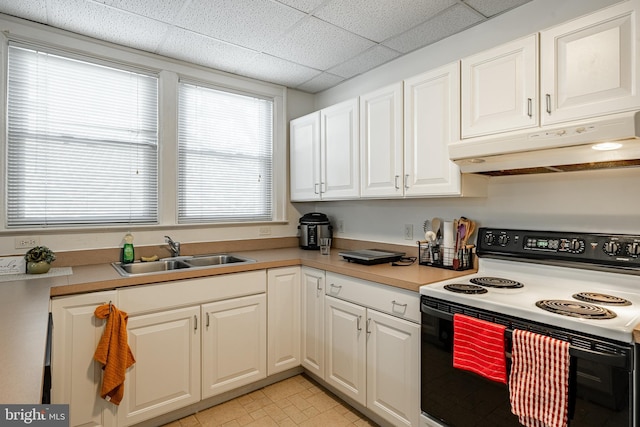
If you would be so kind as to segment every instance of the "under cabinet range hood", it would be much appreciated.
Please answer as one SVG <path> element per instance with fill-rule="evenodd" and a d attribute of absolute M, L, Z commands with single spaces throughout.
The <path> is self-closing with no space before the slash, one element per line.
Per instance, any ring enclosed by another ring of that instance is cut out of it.
<path fill-rule="evenodd" d="M 521 131 L 512 132 L 463 140 L 449 145 L 450 158 L 460 167 L 462 173 L 474 173 L 494 176 L 573 171 L 636 166 L 640 166 L 640 111 L 634 111 L 574 122 Z"/>

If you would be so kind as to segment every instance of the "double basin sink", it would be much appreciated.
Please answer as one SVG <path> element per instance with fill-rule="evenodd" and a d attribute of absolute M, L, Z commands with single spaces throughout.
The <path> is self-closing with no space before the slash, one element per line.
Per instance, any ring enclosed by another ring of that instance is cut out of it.
<path fill-rule="evenodd" d="M 112 263 L 112 265 L 120 275 L 126 277 L 159 273 L 177 270 L 190 269 L 199 269 L 251 263 L 256 262 L 255 260 L 231 254 L 213 254 L 209 255 L 183 256 L 172 258 L 167 258 L 149 262 L 137 261 L 125 264 L 118 262 Z"/>

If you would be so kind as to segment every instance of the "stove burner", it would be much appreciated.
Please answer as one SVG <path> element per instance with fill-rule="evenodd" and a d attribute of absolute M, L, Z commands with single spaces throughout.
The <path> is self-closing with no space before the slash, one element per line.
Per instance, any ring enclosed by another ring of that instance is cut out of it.
<path fill-rule="evenodd" d="M 572 301 L 562 300 L 543 300 L 536 302 L 536 306 L 550 312 L 573 317 L 589 319 L 611 319 L 616 317 L 616 314 L 612 311 L 605 308 L 590 304 Z"/>
<path fill-rule="evenodd" d="M 509 289 L 520 288 L 524 286 L 522 283 L 512 280 L 494 277 L 478 277 L 470 279 L 470 282 L 475 283 L 473 284 L 489 287 Z"/>
<path fill-rule="evenodd" d="M 578 300 L 586 302 L 596 303 L 608 305 L 626 306 L 632 304 L 631 302 L 623 298 L 610 295 L 592 292 L 581 292 L 576 294 L 572 295 L 572 297 Z"/>
<path fill-rule="evenodd" d="M 488 293 L 487 289 L 480 286 L 468 284 L 455 283 L 453 284 L 445 285 L 444 288 L 446 290 L 458 293 L 471 294 L 479 294 Z"/>

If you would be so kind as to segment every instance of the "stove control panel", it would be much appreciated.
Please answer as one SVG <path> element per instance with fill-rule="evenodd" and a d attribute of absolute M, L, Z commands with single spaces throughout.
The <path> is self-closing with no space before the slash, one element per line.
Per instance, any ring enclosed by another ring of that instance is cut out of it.
<path fill-rule="evenodd" d="M 480 257 L 487 256 L 537 261 L 544 260 L 556 262 L 569 261 L 604 266 L 621 266 L 640 270 L 640 235 L 611 235 L 591 233 L 557 232 L 486 228 L 480 228 L 478 232 L 478 247 L 477 252 Z"/>

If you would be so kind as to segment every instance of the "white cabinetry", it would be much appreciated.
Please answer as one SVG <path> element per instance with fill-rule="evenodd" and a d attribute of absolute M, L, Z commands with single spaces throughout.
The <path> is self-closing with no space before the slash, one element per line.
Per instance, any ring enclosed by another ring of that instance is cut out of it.
<path fill-rule="evenodd" d="M 115 426 L 115 414 L 116 406 L 103 400 L 100 396 L 102 366 L 92 358 L 107 321 L 94 318 L 94 312 L 97 306 L 110 302 L 117 304 L 117 291 L 106 291 L 52 299 L 52 313 L 54 325 L 52 347 L 52 404 L 70 404 L 70 426 Z"/>
<path fill-rule="evenodd" d="M 627 1 L 571 21 L 541 32 L 540 46 L 541 52 L 541 93 L 544 97 L 542 117 L 542 125 L 635 109 L 640 106 L 640 97 L 638 85 L 640 81 L 640 68 L 637 63 L 640 50 L 637 34 L 640 29 L 638 11 L 633 9 L 637 3 L 633 1 Z"/>
<path fill-rule="evenodd" d="M 358 99 L 354 98 L 291 121 L 290 126 L 291 200 L 296 201 L 350 199 L 359 197 L 359 158 Z"/>
<path fill-rule="evenodd" d="M 532 35 L 462 59 L 462 137 L 466 138 L 513 130 L 537 126 L 538 122 L 538 63 L 537 34 Z"/>
<path fill-rule="evenodd" d="M 324 369 L 324 317 L 325 273 L 324 271 L 302 266 L 301 272 L 302 276 L 301 287 L 302 306 L 301 327 L 302 332 L 301 355 L 301 362 L 302 366 L 321 379 L 325 378 Z"/>
<path fill-rule="evenodd" d="M 261 294 L 210 303 L 202 306 L 203 319 L 202 350 L 202 376 L 203 380 L 202 393 L 202 399 L 212 396 L 255 382 L 266 377 L 266 296 Z"/>
<path fill-rule="evenodd" d="M 364 405 L 394 425 L 403 426 L 418 426 L 420 409 L 420 348 L 420 325 L 419 296 L 414 293 L 332 273 L 326 273 L 325 319 L 326 367 L 325 380 L 345 395 Z"/>
<path fill-rule="evenodd" d="M 458 62 L 404 80 L 404 152 L 405 196 L 458 195 L 462 194 L 460 170 L 449 158 L 448 144 L 459 140 L 460 106 L 460 88 L 460 66 Z"/>
<path fill-rule="evenodd" d="M 403 86 L 400 82 L 360 96 L 360 140 L 361 192 L 362 197 L 400 197 L 404 195 L 405 177 L 403 166 Z"/>
<path fill-rule="evenodd" d="M 272 269 L 268 270 L 267 289 L 268 343 L 267 374 L 271 375 L 300 365 L 301 331 L 300 327 L 301 321 L 300 315 L 301 299 L 301 268 L 297 266 Z"/>
<path fill-rule="evenodd" d="M 129 340 L 136 362 L 126 375 L 124 398 L 118 409 L 118 426 L 122 427 L 144 421 L 206 398 L 266 377 L 266 271 L 260 270 L 144 286 L 129 287 L 118 291 L 119 308 L 129 314 Z"/>

